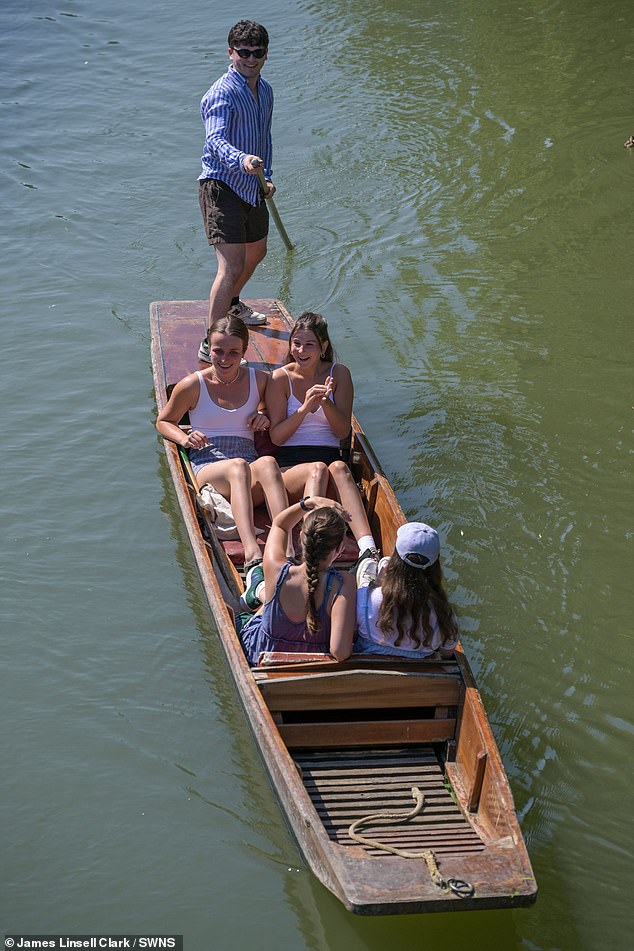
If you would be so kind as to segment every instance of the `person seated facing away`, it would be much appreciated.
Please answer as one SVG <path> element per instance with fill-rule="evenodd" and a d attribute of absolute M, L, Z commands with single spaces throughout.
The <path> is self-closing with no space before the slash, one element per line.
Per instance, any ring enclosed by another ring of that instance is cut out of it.
<path fill-rule="evenodd" d="M 354 645 L 354 653 L 370 653 L 422 658 L 437 651 L 442 655 L 451 656 L 458 641 L 458 630 L 456 618 L 446 595 L 440 561 L 440 545 L 437 532 L 427 524 L 412 522 L 401 526 L 397 532 L 395 550 L 390 558 L 382 558 L 378 565 L 370 558 L 360 563 L 357 572 L 358 586 L 356 608 L 358 633 Z"/>
<path fill-rule="evenodd" d="M 273 443 L 280 447 L 276 454 L 290 499 L 296 499 L 302 496 L 326 495 L 331 480 L 342 505 L 351 515 L 351 529 L 359 547 L 360 557 L 379 557 L 360 494 L 350 470 L 341 457 L 340 442 L 350 434 L 354 391 L 350 371 L 343 364 L 334 362 L 334 352 L 325 318 L 320 314 L 305 312 L 299 316 L 290 333 L 287 363 L 274 371 L 266 395 L 266 406 L 271 423 L 269 435 Z"/>
<path fill-rule="evenodd" d="M 312 497 L 293 504 L 275 517 L 265 546 L 263 563 L 265 602 L 260 612 L 249 619 L 238 633 L 250 666 L 255 666 L 262 651 L 317 652 L 329 653 L 338 660 L 345 660 L 351 653 L 355 622 L 355 578 L 348 572 L 341 573 L 332 566 L 343 547 L 348 515 L 338 502 L 328 498 Z M 300 564 L 294 564 L 284 555 L 294 527 L 304 518 L 300 534 L 302 557 Z"/>
<path fill-rule="evenodd" d="M 269 419 L 262 411 L 269 374 L 240 364 L 249 342 L 248 328 L 239 317 L 223 317 L 211 326 L 208 337 L 211 363 L 206 369 L 188 375 L 175 386 L 168 401 L 159 414 L 156 426 L 161 435 L 186 448 L 199 488 L 209 481 L 231 504 L 237 530 L 244 549 L 245 572 L 262 562 L 256 536 L 253 508 L 265 501 L 272 518 L 287 507 L 288 499 L 278 464 L 272 456 L 258 456 L 254 443 L 254 432 L 269 428 Z M 191 431 L 184 432 L 179 425 L 185 413 L 189 413 Z"/>

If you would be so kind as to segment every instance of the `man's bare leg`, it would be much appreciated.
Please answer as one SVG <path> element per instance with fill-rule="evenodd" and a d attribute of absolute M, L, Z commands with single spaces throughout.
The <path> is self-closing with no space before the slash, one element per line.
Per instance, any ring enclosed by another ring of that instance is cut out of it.
<path fill-rule="evenodd" d="M 209 298 L 208 328 L 216 321 L 226 316 L 231 304 L 231 300 L 234 295 L 234 287 L 240 280 L 246 264 L 248 244 L 228 244 L 224 243 L 215 245 L 217 264 L 217 272 L 211 287 Z"/>
<path fill-rule="evenodd" d="M 231 305 L 232 298 L 239 297 L 241 291 L 254 272 L 257 266 L 265 257 L 267 249 L 267 241 L 266 237 L 258 241 L 245 244 L 216 244 L 215 248 L 218 266 L 216 276 L 210 290 L 209 305 L 208 327 L 216 320 L 225 317 Z"/>

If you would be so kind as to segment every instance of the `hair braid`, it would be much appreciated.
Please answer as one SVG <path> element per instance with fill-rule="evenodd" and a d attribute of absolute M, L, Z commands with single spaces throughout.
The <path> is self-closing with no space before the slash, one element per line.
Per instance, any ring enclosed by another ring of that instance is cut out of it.
<path fill-rule="evenodd" d="M 320 578 L 319 565 L 342 541 L 346 530 L 346 524 L 342 516 L 334 509 L 325 507 L 312 510 L 304 520 L 302 535 L 302 556 L 305 567 L 308 587 L 307 616 L 306 621 L 308 630 L 312 636 L 319 631 L 320 619 L 315 597 Z"/>
<path fill-rule="evenodd" d="M 302 546 L 302 554 L 305 565 L 308 590 L 307 615 L 307 628 L 311 634 L 315 634 L 319 628 L 319 619 L 315 596 L 319 581 L 319 551 L 320 547 L 317 533 L 313 532 L 305 533 Z"/>

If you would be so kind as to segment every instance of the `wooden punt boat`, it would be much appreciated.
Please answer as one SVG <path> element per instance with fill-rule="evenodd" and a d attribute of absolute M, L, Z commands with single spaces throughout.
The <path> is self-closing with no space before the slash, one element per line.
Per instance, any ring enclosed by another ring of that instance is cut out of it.
<path fill-rule="evenodd" d="M 451 659 L 414 661 L 358 654 L 341 664 L 325 655 L 267 655 L 256 668 L 249 669 L 234 629 L 234 614 L 242 587 L 240 543 L 218 541 L 209 517 L 196 506 L 197 491 L 184 452 L 165 440 L 169 468 L 200 576 L 239 696 L 278 799 L 308 865 L 325 886 L 352 912 L 369 915 L 527 906 L 536 899 L 536 883 L 515 812 L 513 798 L 489 721 L 462 648 Z M 197 367 L 196 350 L 204 329 L 207 303 L 200 300 L 151 304 L 152 359 L 157 405 L 162 408 L 173 384 Z M 397 528 L 404 520 L 403 513 L 359 424 L 354 420 L 348 459 L 364 498 L 373 532 L 385 554 L 392 551 Z M 251 330 L 247 359 L 252 366 L 270 369 L 284 360 L 291 317 L 276 300 L 257 300 L 253 304 L 268 317 L 268 325 Z M 357 558 L 354 541 L 343 561 Z"/>

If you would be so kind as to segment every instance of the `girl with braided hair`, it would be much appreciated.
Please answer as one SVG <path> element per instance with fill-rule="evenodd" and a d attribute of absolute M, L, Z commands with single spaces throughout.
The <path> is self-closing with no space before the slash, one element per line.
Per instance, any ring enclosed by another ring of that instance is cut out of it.
<path fill-rule="evenodd" d="M 353 574 L 336 570 L 333 565 L 343 548 L 349 514 L 334 500 L 316 496 L 302 499 L 274 517 L 264 551 L 264 606 L 238 633 L 250 666 L 255 666 L 262 651 L 316 652 L 329 653 L 338 660 L 346 659 L 351 654 L 355 623 L 356 586 Z M 293 529 L 304 518 L 300 536 L 302 560 L 296 565 L 285 556 Z"/>

